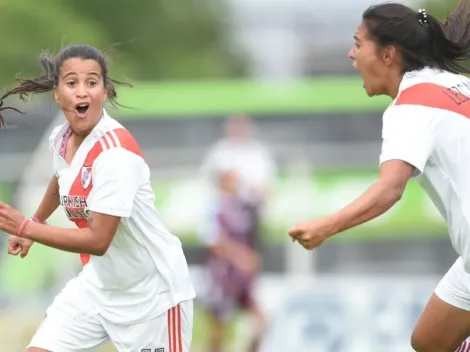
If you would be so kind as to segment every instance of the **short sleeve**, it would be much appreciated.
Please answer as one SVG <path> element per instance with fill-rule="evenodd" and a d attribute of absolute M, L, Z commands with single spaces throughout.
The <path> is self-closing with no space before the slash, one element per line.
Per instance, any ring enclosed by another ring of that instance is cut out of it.
<path fill-rule="evenodd" d="M 53 151 L 54 149 L 54 145 L 57 137 L 60 131 L 63 129 L 64 125 L 59 125 L 61 126 L 56 126 L 52 131 L 49 137 L 48 142 L 49 147 L 49 151 Z"/>
<path fill-rule="evenodd" d="M 55 147 L 56 139 L 59 134 L 64 127 L 64 125 L 60 125 L 60 126 L 55 127 L 52 131 L 49 137 L 48 143 L 49 151 L 53 153 L 53 165 L 54 173 L 58 178 L 59 176 L 59 171 L 64 167 L 64 163 L 61 159 L 60 155 Z"/>
<path fill-rule="evenodd" d="M 382 143 L 382 149 L 380 157 L 380 164 L 390 160 L 401 160 L 410 164 L 416 168 L 418 174 L 422 173 L 434 147 L 434 128 L 435 120 L 434 118 L 435 112 L 431 109 L 419 106 L 409 105 L 402 105 L 398 106 L 392 106 L 385 112 L 383 120 Z"/>
<path fill-rule="evenodd" d="M 218 162 L 220 159 L 219 155 L 221 154 L 222 144 L 219 142 L 210 147 L 206 154 L 205 154 L 204 158 L 200 167 L 200 173 L 202 177 L 212 180 L 215 176 L 218 168 L 219 167 Z"/>
<path fill-rule="evenodd" d="M 131 216 L 134 200 L 139 190 L 149 179 L 150 173 L 148 167 L 143 159 L 139 156 L 123 148 L 114 148 L 102 153 L 93 163 L 92 176 L 92 181 L 93 187 L 90 193 L 87 201 L 89 210 L 94 212 L 126 218 Z"/>
<path fill-rule="evenodd" d="M 263 172 L 261 173 L 264 177 L 263 179 L 266 184 L 270 184 L 275 178 L 277 170 L 277 166 L 274 158 L 270 151 L 269 152 L 268 148 L 260 144 L 260 152 L 259 150 L 260 156 L 260 163 L 262 164 L 262 168 Z"/>
<path fill-rule="evenodd" d="M 220 233 L 220 225 L 218 220 L 218 216 L 217 207 L 213 205 L 209 210 L 203 220 L 198 232 L 198 236 L 202 243 L 207 246 L 210 246 L 216 243 Z"/>

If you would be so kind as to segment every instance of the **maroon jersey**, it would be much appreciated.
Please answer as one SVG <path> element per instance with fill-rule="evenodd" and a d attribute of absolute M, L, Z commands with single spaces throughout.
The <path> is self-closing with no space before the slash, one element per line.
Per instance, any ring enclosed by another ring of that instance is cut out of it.
<path fill-rule="evenodd" d="M 211 279 L 211 284 L 210 297 L 208 297 L 208 302 L 214 313 L 220 316 L 225 315 L 241 307 L 246 308 L 249 304 L 253 277 L 245 273 L 229 262 L 208 250 L 206 263 Z M 255 213 L 256 209 L 244 202 L 239 198 L 225 194 L 221 194 L 218 198 L 211 212 L 210 217 L 209 226 L 205 226 L 203 236 L 207 239 L 209 243 L 216 240 L 217 236 L 222 235 L 226 236 L 242 245 L 253 248 L 254 244 L 255 226 Z"/>

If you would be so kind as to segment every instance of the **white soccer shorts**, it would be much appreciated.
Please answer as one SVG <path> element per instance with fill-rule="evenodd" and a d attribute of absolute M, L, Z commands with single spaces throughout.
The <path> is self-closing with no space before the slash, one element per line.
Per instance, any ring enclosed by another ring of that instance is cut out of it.
<path fill-rule="evenodd" d="M 47 316 L 41 324 L 28 347 L 35 347 L 55 352 L 73 352 L 96 351 L 97 347 L 110 340 L 119 352 L 189 352 L 192 338 L 193 316 L 193 300 L 182 302 L 165 313 L 152 320 L 132 325 L 119 325 L 109 322 L 100 315 L 93 303 L 79 296 L 81 291 L 76 289 L 74 279 L 56 298 L 47 311 Z"/>
<path fill-rule="evenodd" d="M 470 312 L 470 274 L 465 271 L 462 258 L 460 256 L 442 279 L 436 288 L 435 293 L 440 299 L 453 306 Z"/>

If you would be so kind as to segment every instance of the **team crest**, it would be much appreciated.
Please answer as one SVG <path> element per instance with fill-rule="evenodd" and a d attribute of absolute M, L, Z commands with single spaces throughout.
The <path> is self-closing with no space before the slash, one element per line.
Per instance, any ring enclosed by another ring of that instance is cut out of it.
<path fill-rule="evenodd" d="M 87 189 L 90 186 L 91 182 L 91 175 L 92 167 L 90 166 L 84 166 L 82 167 L 81 176 L 81 184 L 83 188 L 83 189 Z"/>

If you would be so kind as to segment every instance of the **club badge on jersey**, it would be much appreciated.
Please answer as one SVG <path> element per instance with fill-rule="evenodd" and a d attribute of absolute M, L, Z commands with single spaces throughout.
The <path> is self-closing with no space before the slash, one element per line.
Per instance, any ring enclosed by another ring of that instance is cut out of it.
<path fill-rule="evenodd" d="M 81 184 L 84 190 L 85 190 L 90 186 L 91 182 L 92 175 L 91 174 L 92 170 L 92 166 L 83 166 L 81 172 Z"/>

